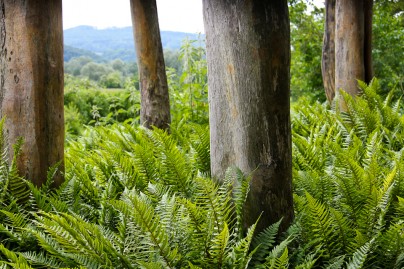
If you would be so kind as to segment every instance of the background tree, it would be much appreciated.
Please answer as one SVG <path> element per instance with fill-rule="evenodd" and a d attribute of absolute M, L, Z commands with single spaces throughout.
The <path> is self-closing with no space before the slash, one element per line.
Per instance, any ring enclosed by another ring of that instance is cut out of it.
<path fill-rule="evenodd" d="M 21 137 L 24 141 L 17 163 L 20 174 L 32 181 L 37 185 L 41 185 L 46 179 L 48 168 L 60 162 L 59 171 L 55 178 L 55 185 L 59 185 L 63 181 L 64 139 L 63 86 L 63 43 L 62 20 L 62 0 L 26 1 L 0 0 L 0 45 L 1 49 L 0 62 L 1 77 L 0 106 L 1 117 L 6 117 L 5 130 L 11 146 Z M 13 154 L 10 147 L 10 158 Z"/>
<path fill-rule="evenodd" d="M 362 0 L 354 1 L 344 0 L 332 1 L 330 0 L 326 2 L 326 24 L 323 52 L 323 72 L 324 84 L 328 100 L 331 101 L 333 96 L 333 88 L 337 91 L 342 89 L 353 96 L 359 95 L 359 88 L 357 84 L 357 79 L 367 82 L 369 82 L 373 76 L 371 53 L 372 35 L 371 37 L 372 25 L 372 12 L 373 0 Z M 335 65 L 335 84 L 332 83 L 333 67 Z M 335 36 L 333 38 L 334 25 L 335 22 Z M 335 48 L 335 58 L 332 54 Z M 345 105 L 341 103 L 342 109 Z"/>
<path fill-rule="evenodd" d="M 301 97 L 307 98 L 313 100 L 325 101 L 325 97 L 323 83 L 321 76 L 321 43 L 323 38 L 324 28 L 324 21 L 323 8 L 313 4 L 311 0 L 295 0 L 289 1 L 289 5 L 291 32 L 291 93 L 292 101 L 296 101 Z"/>
<path fill-rule="evenodd" d="M 66 74 L 70 74 L 75 76 L 79 76 L 81 73 L 81 69 L 87 64 L 93 61 L 92 60 L 90 57 L 85 56 L 81 56 L 79 57 L 73 58 L 71 59 L 67 62 L 65 62 L 64 67 L 64 71 Z"/>
<path fill-rule="evenodd" d="M 83 66 L 80 71 L 80 74 L 83 76 L 87 77 L 91 80 L 95 81 L 99 81 L 101 77 L 107 75 L 107 73 L 111 72 L 112 70 L 106 66 L 102 64 L 93 62 L 89 62 Z"/>
<path fill-rule="evenodd" d="M 260 230 L 283 217 L 283 228 L 287 227 L 293 218 L 291 163 L 290 106 L 289 102 L 290 90 L 290 33 L 287 0 L 270 1 L 214 0 L 204 0 L 203 4 L 207 46 L 211 141 L 211 162 L 212 176 L 222 179 L 228 166 L 236 166 L 246 173 L 252 173 L 251 188 L 246 208 L 245 228 L 255 222 L 259 215 L 263 212 L 258 228 Z"/>
<path fill-rule="evenodd" d="M 380 0 L 374 1 L 373 28 L 373 62 L 375 75 L 379 80 L 382 87 L 381 88 L 385 94 L 392 89 L 396 89 L 396 98 L 400 97 L 404 90 L 404 63 L 403 59 L 404 51 L 404 1 Z"/>
<path fill-rule="evenodd" d="M 164 129 L 168 129 L 170 122 L 170 111 L 169 98 L 166 74 L 158 20 L 156 0 L 130 0 L 131 8 L 135 42 L 139 72 L 139 79 L 141 94 L 141 123 L 148 127 L 155 126 Z"/>
<path fill-rule="evenodd" d="M 323 42 L 322 57 L 322 77 L 327 100 L 331 103 L 335 96 L 335 4 L 336 0 L 325 0 L 325 26 Z"/>

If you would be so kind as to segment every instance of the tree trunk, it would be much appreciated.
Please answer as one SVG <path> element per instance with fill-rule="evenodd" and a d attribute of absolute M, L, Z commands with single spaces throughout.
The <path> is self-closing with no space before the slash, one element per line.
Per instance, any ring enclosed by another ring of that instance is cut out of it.
<path fill-rule="evenodd" d="M 322 63 L 322 70 L 324 86 L 328 101 L 331 102 L 340 89 L 344 90 L 352 96 L 356 96 L 361 93 L 356 83 L 358 79 L 369 83 L 373 76 L 372 59 L 371 55 L 372 43 L 372 14 L 373 0 L 359 0 L 355 1 L 345 0 L 326 0 L 326 16 Z M 342 110 L 346 109 L 345 104 L 342 99 L 339 106 Z"/>
<path fill-rule="evenodd" d="M 365 76 L 365 82 L 369 84 L 373 77 L 372 52 L 372 28 L 373 6 L 373 0 L 364 0 L 364 17 L 365 15 L 364 21 L 365 27 L 364 31 L 365 31 L 364 52 L 364 56 Z"/>
<path fill-rule="evenodd" d="M 0 110 L 1 117 L 6 117 L 5 128 L 6 135 L 10 144 L 14 144 L 20 136 L 25 140 L 17 163 L 20 174 L 40 186 L 46 180 L 48 168 L 60 162 L 59 171 L 55 179 L 55 185 L 59 185 L 63 181 L 64 161 L 64 123 L 63 100 L 63 40 L 62 17 L 62 0 L 56 0 L 0 0 L 1 27 L 0 44 L 1 48 L 0 63 L 1 77 Z M 11 148 L 8 156 L 12 157 L 13 153 Z"/>
<path fill-rule="evenodd" d="M 335 86 L 336 90 L 342 89 L 354 97 L 361 93 L 356 83 L 358 79 L 366 82 L 370 81 L 372 75 L 371 60 L 371 32 L 372 0 L 359 0 L 355 1 L 347 0 L 336 0 L 336 28 L 335 49 L 336 57 Z M 346 109 L 344 102 L 340 103 L 342 111 Z"/>
<path fill-rule="evenodd" d="M 283 228 L 287 227 L 294 218 L 291 185 L 292 181 L 291 168 L 291 133 L 289 104 L 290 88 L 290 33 L 287 0 L 262 1 L 256 0 L 249 1 L 237 0 L 204 0 L 203 4 L 207 47 L 211 140 L 211 163 L 212 175 L 218 179 L 222 179 L 227 168 L 231 166 L 236 166 L 246 173 L 252 173 L 251 189 L 246 206 L 244 227 L 247 227 L 254 223 L 263 211 L 257 230 L 261 230 L 283 217 Z"/>
<path fill-rule="evenodd" d="M 149 128 L 153 126 L 164 129 L 168 129 L 170 122 L 170 111 L 169 98 L 166 74 L 158 20 L 157 8 L 155 0 L 130 0 L 131 6 L 132 20 L 134 27 L 134 36 L 138 62 L 141 96 L 141 110 L 140 114 L 142 124 Z"/>
<path fill-rule="evenodd" d="M 334 40 L 335 34 L 335 4 L 336 0 L 325 0 L 325 30 L 323 42 L 322 57 L 322 74 L 325 91 L 327 99 L 331 104 L 335 96 L 335 44 Z"/>

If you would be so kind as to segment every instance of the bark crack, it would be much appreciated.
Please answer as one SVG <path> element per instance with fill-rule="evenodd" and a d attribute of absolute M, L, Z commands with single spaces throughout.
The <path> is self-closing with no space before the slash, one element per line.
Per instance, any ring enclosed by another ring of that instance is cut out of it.
<path fill-rule="evenodd" d="M 1 1 L 0 28 L 0 44 L 1 48 L 0 59 L 0 115 L 3 116 L 2 113 L 2 106 L 4 95 L 5 74 L 7 57 L 7 49 L 5 48 L 6 42 L 6 32 L 5 11 L 5 5 L 4 1 Z"/>

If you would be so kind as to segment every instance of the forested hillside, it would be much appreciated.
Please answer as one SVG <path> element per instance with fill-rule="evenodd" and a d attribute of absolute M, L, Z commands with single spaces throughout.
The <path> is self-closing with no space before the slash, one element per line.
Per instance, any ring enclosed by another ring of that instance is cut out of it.
<path fill-rule="evenodd" d="M 113 60 L 118 58 L 128 62 L 134 62 L 135 60 L 133 33 L 132 27 L 117 28 L 99 29 L 89 26 L 79 26 L 65 30 L 64 31 L 65 56 L 63 60 L 68 61 L 73 57 L 82 56 L 89 56 L 93 58 L 89 52 L 91 52 L 99 56 L 106 61 Z M 184 33 L 180 32 L 162 31 L 161 33 L 162 45 L 164 49 L 171 50 L 179 50 L 182 41 L 186 38 L 193 39 L 198 39 L 198 34 Z M 78 49 L 84 50 L 82 55 L 74 55 L 71 47 Z M 100 60 L 99 58 L 93 60 Z"/>

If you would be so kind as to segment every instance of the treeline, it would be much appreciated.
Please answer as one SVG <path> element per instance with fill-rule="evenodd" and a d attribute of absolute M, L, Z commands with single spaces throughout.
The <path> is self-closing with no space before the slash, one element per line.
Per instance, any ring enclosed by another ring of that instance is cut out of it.
<path fill-rule="evenodd" d="M 118 58 L 111 61 L 98 60 L 88 56 L 79 56 L 72 58 L 68 61 L 64 63 L 65 74 L 73 76 L 78 78 L 85 79 L 95 82 L 101 87 L 108 88 L 124 88 L 126 83 L 128 83 L 138 77 L 138 68 L 136 62 L 126 62 Z M 169 68 L 174 68 L 177 72 L 181 72 L 182 64 L 179 58 L 181 52 L 172 50 L 166 50 L 164 53 L 166 66 Z M 191 42 L 186 40 L 183 42 Z"/>

